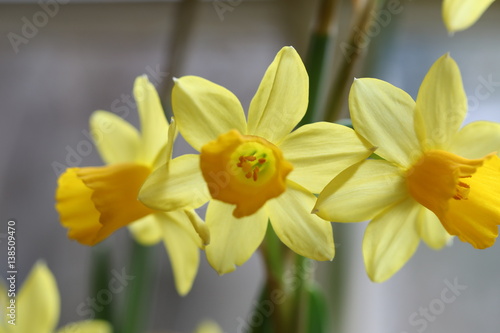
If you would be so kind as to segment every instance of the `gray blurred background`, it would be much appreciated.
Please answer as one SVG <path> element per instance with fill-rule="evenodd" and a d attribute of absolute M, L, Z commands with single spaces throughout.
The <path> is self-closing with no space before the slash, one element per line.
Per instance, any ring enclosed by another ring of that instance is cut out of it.
<path fill-rule="evenodd" d="M 233 90 L 247 108 L 265 70 L 278 50 L 285 45 L 293 45 L 304 58 L 307 49 L 309 32 L 318 1 L 276 1 L 234 1 L 231 9 L 221 15 L 215 9 L 213 1 L 196 2 L 186 10 L 176 1 L 143 2 L 139 1 L 76 1 L 59 5 L 58 12 L 15 48 L 9 40 L 9 33 L 21 34 L 25 20 L 31 21 L 43 8 L 35 1 L 0 1 L 0 234 L 1 247 L 0 276 L 6 276 L 6 222 L 13 217 L 17 222 L 17 258 L 19 270 L 18 279 L 22 282 L 37 259 L 44 259 L 56 276 L 62 299 L 61 325 L 84 318 L 75 309 L 90 296 L 88 281 L 91 249 L 68 240 L 54 209 L 54 194 L 57 178 L 54 165 L 94 166 L 102 164 L 93 146 L 87 144 L 88 119 L 93 110 L 123 106 L 122 95 L 130 95 L 135 77 L 145 73 L 161 92 L 163 101 L 168 108 L 168 90 L 172 76 L 199 75 Z M 346 266 L 342 268 L 348 284 L 343 290 L 343 333 L 497 332 L 500 325 L 500 249 L 498 245 L 481 252 L 457 240 L 453 246 L 437 252 L 421 244 L 416 254 L 400 272 L 383 284 L 370 283 L 365 273 L 361 253 L 361 240 L 366 223 L 334 226 L 345 237 L 337 239 L 337 252 L 344 254 Z M 500 121 L 500 3 L 495 3 L 477 24 L 467 31 L 449 37 L 441 21 L 441 1 L 408 0 L 401 2 L 402 12 L 392 16 L 389 25 L 373 38 L 366 67 L 358 69 L 355 75 L 377 77 L 402 88 L 415 97 L 423 77 L 434 61 L 449 51 L 461 68 L 469 101 L 470 113 L 466 121 L 482 119 Z M 263 277 L 263 266 L 257 254 L 233 273 L 220 277 L 212 270 L 202 255 L 200 271 L 190 294 L 182 299 L 174 289 L 170 265 L 162 245 L 155 248 L 157 273 L 151 282 L 155 287 L 151 317 L 151 331 L 192 332 L 199 321 L 207 317 L 218 322 L 226 332 L 237 332 L 239 318 L 246 318 L 258 293 Z M 107 243 L 113 247 L 113 267 L 119 270 L 127 263 L 129 234 L 127 230 L 120 230 Z M 335 267 L 335 262 L 314 264 L 317 278 L 321 282 L 330 301 L 334 303 L 333 287 L 329 275 Z M 449 305 L 439 301 L 444 290 L 456 281 L 467 288 L 459 292 Z M 68 152 L 86 148 L 85 154 L 68 162 Z M 340 21 L 348 23 L 349 5 L 344 3 Z M 137 125 L 136 110 L 131 108 L 127 120 Z M 186 152 L 187 146 L 179 141 L 175 153 Z M 430 306 L 429 318 L 421 313 Z"/>

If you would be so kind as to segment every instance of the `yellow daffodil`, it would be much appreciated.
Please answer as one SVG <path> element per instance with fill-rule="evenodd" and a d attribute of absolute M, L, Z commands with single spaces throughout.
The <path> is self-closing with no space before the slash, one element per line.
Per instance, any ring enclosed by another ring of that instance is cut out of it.
<path fill-rule="evenodd" d="M 8 298 L 8 289 L 0 282 L 0 313 L 2 316 L 0 323 L 0 333 L 50 333 L 54 332 L 59 320 L 60 310 L 60 298 L 55 278 L 44 263 L 39 262 L 35 265 L 15 298 Z M 112 328 L 107 322 L 100 320 L 88 320 L 70 324 L 57 331 L 59 333 L 112 333 Z"/>
<path fill-rule="evenodd" d="M 384 160 L 367 160 L 349 168 L 331 181 L 319 196 L 315 209 L 316 214 L 326 219 L 341 222 L 357 222 L 372 219 L 365 232 L 363 243 L 363 253 L 367 272 L 371 279 L 378 282 L 386 280 L 399 270 L 414 253 L 421 238 L 430 248 L 438 249 L 447 244 L 452 234 L 478 248 L 490 247 L 497 237 L 500 220 L 500 160 L 496 154 L 500 149 L 500 124 L 483 121 L 471 123 L 460 129 L 467 111 L 467 101 L 458 67 L 450 55 L 444 55 L 430 69 L 421 85 L 416 102 L 408 94 L 386 82 L 374 79 L 361 79 L 354 81 L 348 101 L 355 131 L 378 148 L 377 153 Z"/>
<path fill-rule="evenodd" d="M 68 236 L 86 245 L 93 245 L 106 238 L 119 228 L 128 226 L 137 241 L 145 245 L 153 245 L 162 239 L 172 262 L 177 289 L 180 294 L 186 294 L 190 289 L 198 268 L 199 256 L 199 248 L 203 246 L 199 234 L 208 243 L 208 232 L 203 223 L 193 210 L 176 210 L 168 212 L 153 210 L 143 205 L 137 198 L 139 190 L 147 176 L 160 165 L 166 166 L 170 159 L 175 133 L 175 123 L 169 125 L 164 115 L 157 92 L 152 84 L 144 76 L 136 79 L 134 87 L 134 94 L 137 104 L 142 131 L 141 135 L 131 124 L 114 114 L 106 111 L 97 111 L 91 116 L 90 125 L 100 155 L 108 165 L 101 167 L 70 168 L 60 176 L 56 197 L 56 207 L 60 215 L 61 224 L 69 229 Z"/>
<path fill-rule="evenodd" d="M 316 199 L 312 193 L 318 193 L 329 181 L 328 177 L 335 175 L 347 167 L 367 157 L 371 152 L 370 147 L 349 128 L 335 124 L 321 122 L 304 126 L 290 133 L 304 115 L 308 102 L 308 76 L 299 55 L 292 47 L 285 47 L 278 54 L 266 72 L 257 92 L 250 105 L 247 123 L 241 103 L 230 91 L 201 77 L 189 76 L 176 79 L 172 95 L 173 110 L 181 134 L 200 154 L 185 155 L 172 160 L 169 166 L 170 177 L 166 167 L 160 168 L 147 179 L 140 193 L 140 200 L 152 208 L 167 211 L 181 207 L 199 207 L 211 198 L 206 215 L 206 221 L 211 237 L 211 243 L 205 248 L 211 266 L 221 274 L 233 271 L 236 265 L 242 265 L 262 243 L 269 221 L 281 241 L 298 254 L 318 260 L 331 260 L 335 254 L 331 225 L 310 213 Z"/>
<path fill-rule="evenodd" d="M 447 28 L 450 33 L 467 29 L 475 23 L 486 10 L 495 0 L 444 0 L 443 3 L 442 13 L 444 22 Z"/>

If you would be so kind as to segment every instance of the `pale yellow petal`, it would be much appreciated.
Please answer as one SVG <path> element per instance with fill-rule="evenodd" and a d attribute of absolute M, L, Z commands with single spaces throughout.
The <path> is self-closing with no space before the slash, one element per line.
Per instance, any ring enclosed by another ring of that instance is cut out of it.
<path fill-rule="evenodd" d="M 494 1 L 495 0 L 444 0 L 442 9 L 443 19 L 448 31 L 452 33 L 458 31 L 467 29 L 474 24 Z"/>
<path fill-rule="evenodd" d="M 363 241 L 363 254 L 366 270 L 371 280 L 375 282 L 382 282 L 388 279 L 403 267 L 405 263 L 409 260 L 416 250 L 419 243 L 419 238 L 416 225 L 421 206 L 412 199 L 409 198 L 394 205 L 383 212 L 373 220 L 369 224 L 366 229 Z"/>
<path fill-rule="evenodd" d="M 157 215 L 160 213 L 150 214 L 134 222 L 127 227 L 135 240 L 139 243 L 145 246 L 153 245 L 159 242 L 162 238 L 162 230 L 159 224 Z"/>
<path fill-rule="evenodd" d="M 44 262 L 37 262 L 32 269 L 26 280 L 23 284 L 18 294 L 16 301 L 17 308 L 16 325 L 16 332 L 24 332 L 51 333 L 55 328 L 59 320 L 60 306 L 60 299 L 56 281 L 53 275 Z"/>
<path fill-rule="evenodd" d="M 190 221 L 194 229 L 197 233 L 198 235 L 201 239 L 203 243 L 202 249 L 204 249 L 204 245 L 208 245 L 210 242 L 210 234 L 208 228 L 206 224 L 200 217 L 196 212 L 195 210 L 184 210 L 185 215 L 186 214 Z"/>
<path fill-rule="evenodd" d="M 500 153 L 500 124 L 487 121 L 477 121 L 466 125 L 458 132 L 451 145 L 447 150 L 465 158 L 472 159 L 476 159 L 481 158 L 493 152 Z"/>
<path fill-rule="evenodd" d="M 210 243 L 206 248 L 207 259 L 211 265 L 219 274 L 223 274 L 231 272 L 236 269 L 236 265 L 240 266 L 248 260 L 262 242 L 267 228 L 268 218 L 265 209 L 261 209 L 251 216 L 240 218 L 236 218 L 231 214 L 235 206 L 214 200 L 209 203 L 206 216 L 206 222 L 210 231 L 211 239 Z"/>
<path fill-rule="evenodd" d="M 303 126 L 287 136 L 279 146 L 287 160 L 292 164 L 294 169 L 288 176 L 288 178 L 304 187 L 313 193 L 319 193 L 328 183 L 333 178 L 346 168 L 368 157 L 373 151 L 368 143 L 362 139 L 351 129 L 345 126 L 324 122 L 318 122 Z"/>
<path fill-rule="evenodd" d="M 315 260 L 332 260 L 335 254 L 335 248 L 331 223 L 324 221 L 315 215 L 311 214 L 316 198 L 315 196 L 302 187 L 288 180 L 287 185 L 287 190 L 280 196 L 267 202 L 265 207 L 269 214 L 270 220 L 274 230 L 281 241 L 296 253 Z"/>
<path fill-rule="evenodd" d="M 170 211 L 185 208 L 198 208 L 208 201 L 210 197 L 206 183 L 202 176 L 199 164 L 199 155 L 183 155 L 171 161 L 169 166 L 164 165 L 154 171 L 145 181 L 139 194 L 139 200 L 149 207 L 161 211 Z"/>
<path fill-rule="evenodd" d="M 81 321 L 72 323 L 65 326 L 57 331 L 57 333 L 113 333 L 112 326 L 108 322 L 101 320 L 87 320 L 85 321 Z"/>
<path fill-rule="evenodd" d="M 171 122 L 168 128 L 168 139 L 165 145 L 161 149 L 154 162 L 152 168 L 154 170 L 166 164 L 169 164 L 172 158 L 173 148 L 175 140 L 178 134 L 176 123 L 174 119 L 175 118 L 171 118 Z M 168 170 L 168 165 L 167 167 Z"/>
<path fill-rule="evenodd" d="M 442 248 L 446 245 L 451 243 L 453 237 L 447 232 L 438 218 L 433 212 L 426 208 L 422 206 L 419 213 L 417 221 L 417 230 L 419 235 L 422 239 L 429 247 L 433 249 L 438 250 Z"/>
<path fill-rule="evenodd" d="M 165 146 L 168 138 L 168 124 L 156 89 L 145 75 L 138 77 L 135 81 L 133 91 L 138 110 L 141 126 L 141 138 L 140 161 L 148 165 L 152 165 L 163 147 Z"/>
<path fill-rule="evenodd" d="M 461 75 L 458 66 L 449 54 L 445 54 L 434 63 L 425 77 L 420 87 L 416 102 L 415 129 L 422 146 L 426 149 L 442 149 L 450 144 L 461 126 L 467 112 L 467 99 L 463 88 Z M 394 137 L 398 140 L 401 138 Z"/>
<path fill-rule="evenodd" d="M 404 199 L 409 196 L 406 185 L 403 172 L 396 166 L 386 161 L 380 160 L 367 160 L 348 168 L 331 181 L 320 194 L 313 212 L 325 220 L 336 222 L 360 222 L 368 220 L 372 218 L 393 204 Z"/>
<path fill-rule="evenodd" d="M 297 124 L 303 117 L 306 111 L 308 103 L 308 88 L 309 82 L 307 73 L 304 65 L 299 55 L 293 47 L 285 47 L 280 50 L 267 70 L 257 91 L 250 104 L 248 118 L 248 134 L 260 136 L 275 144 L 280 142 Z"/>
<path fill-rule="evenodd" d="M 176 288 L 179 294 L 183 296 L 187 294 L 191 289 L 192 285 L 197 273 L 199 264 L 199 249 L 202 245 L 201 239 L 194 229 L 188 216 L 181 210 L 161 214 L 161 227 L 163 231 L 163 239 L 172 267 Z"/>
<path fill-rule="evenodd" d="M 201 323 L 200 323 L 196 329 L 195 333 L 224 333 L 217 323 L 213 321 L 209 320 L 205 320 Z"/>
<path fill-rule="evenodd" d="M 140 138 L 137 129 L 120 117 L 110 112 L 100 110 L 94 112 L 90 118 L 90 129 L 94 142 L 101 157 L 106 164 L 110 164 L 128 162 L 135 162 L 138 158 L 138 154 L 140 143 Z"/>
<path fill-rule="evenodd" d="M 234 94 L 225 88 L 200 77 L 192 76 L 186 76 L 175 80 L 175 84 L 172 93 L 172 106 L 174 114 L 180 133 L 193 148 L 199 151 L 204 144 L 216 139 L 219 135 L 235 129 L 242 133 L 247 133 L 245 116 L 241 104 Z"/>
<path fill-rule="evenodd" d="M 421 150 L 414 129 L 414 114 L 415 102 L 406 92 L 386 82 L 376 79 L 365 78 L 355 80 L 351 88 L 349 98 L 349 106 L 354 129 L 371 144 L 377 147 L 376 153 L 383 158 L 404 167 L 409 167 L 415 159 L 414 155 Z"/>

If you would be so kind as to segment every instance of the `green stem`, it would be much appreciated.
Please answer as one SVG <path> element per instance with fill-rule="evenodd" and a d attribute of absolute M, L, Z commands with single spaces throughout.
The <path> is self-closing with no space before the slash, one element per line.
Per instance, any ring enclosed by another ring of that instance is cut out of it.
<path fill-rule="evenodd" d="M 153 259 L 154 247 L 150 246 L 142 246 L 134 240 L 132 244 L 132 252 L 130 265 L 125 271 L 127 275 L 131 276 L 131 280 L 126 288 L 125 303 L 125 307 L 121 318 L 120 333 L 140 333 L 148 331 L 148 325 L 151 302 L 152 291 L 153 267 Z"/>
<path fill-rule="evenodd" d="M 359 8 L 357 8 L 356 15 L 348 42 L 339 44 L 343 55 L 339 68 L 341 68 L 335 77 L 330 91 L 325 120 L 334 122 L 338 119 L 344 105 L 345 99 L 348 89 L 352 83 L 353 72 L 361 57 L 367 51 L 370 41 L 367 34 L 367 30 L 375 19 L 376 15 L 372 15 L 377 12 L 385 2 L 385 0 L 369 0 L 361 4 L 359 2 Z"/>
<path fill-rule="evenodd" d="M 309 104 L 305 115 L 299 124 L 301 126 L 315 121 L 317 117 L 323 101 L 324 92 L 322 88 L 324 84 L 326 74 L 333 59 L 333 43 L 335 39 L 337 29 L 336 28 L 335 21 L 338 0 L 321 0 L 318 9 L 314 28 L 311 37 L 307 56 L 305 60 L 305 64 L 309 77 Z"/>
<path fill-rule="evenodd" d="M 110 269 L 111 265 L 111 254 L 108 242 L 103 242 L 91 248 L 91 259 L 92 263 L 91 274 L 91 295 L 95 295 L 96 298 L 102 290 L 108 290 L 109 282 L 111 278 L 111 273 Z M 95 319 L 105 320 L 111 323 L 113 322 L 113 302 L 105 305 L 100 305 L 101 310 L 95 312 Z"/>
<path fill-rule="evenodd" d="M 295 257 L 295 269 L 297 286 L 294 290 L 293 298 L 292 313 L 291 318 L 293 322 L 292 328 L 294 332 L 299 333 L 306 332 L 306 330 L 308 319 L 307 311 L 308 307 L 307 286 L 311 277 L 309 273 L 305 268 L 306 263 L 308 259 L 302 256 L 297 254 Z"/>

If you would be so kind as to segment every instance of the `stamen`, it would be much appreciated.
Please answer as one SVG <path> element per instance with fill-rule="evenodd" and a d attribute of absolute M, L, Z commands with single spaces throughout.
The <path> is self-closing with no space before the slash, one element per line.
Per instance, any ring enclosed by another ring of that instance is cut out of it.
<path fill-rule="evenodd" d="M 452 197 L 456 200 L 467 200 L 470 192 L 470 187 L 468 184 L 461 182 L 459 182 L 456 189 L 457 191 L 457 193 Z"/>
<path fill-rule="evenodd" d="M 253 180 L 256 181 L 257 181 L 258 177 L 259 167 L 258 169 L 257 165 L 253 171 Z"/>
<path fill-rule="evenodd" d="M 256 157 L 254 156 L 247 156 L 244 158 L 248 161 L 255 161 L 256 159 Z"/>
<path fill-rule="evenodd" d="M 249 179 L 250 178 L 252 177 L 252 172 L 249 172 L 245 174 L 245 177 Z"/>
<path fill-rule="evenodd" d="M 258 161 L 259 164 L 264 164 L 266 161 L 266 159 L 264 158 L 260 158 Z"/>

